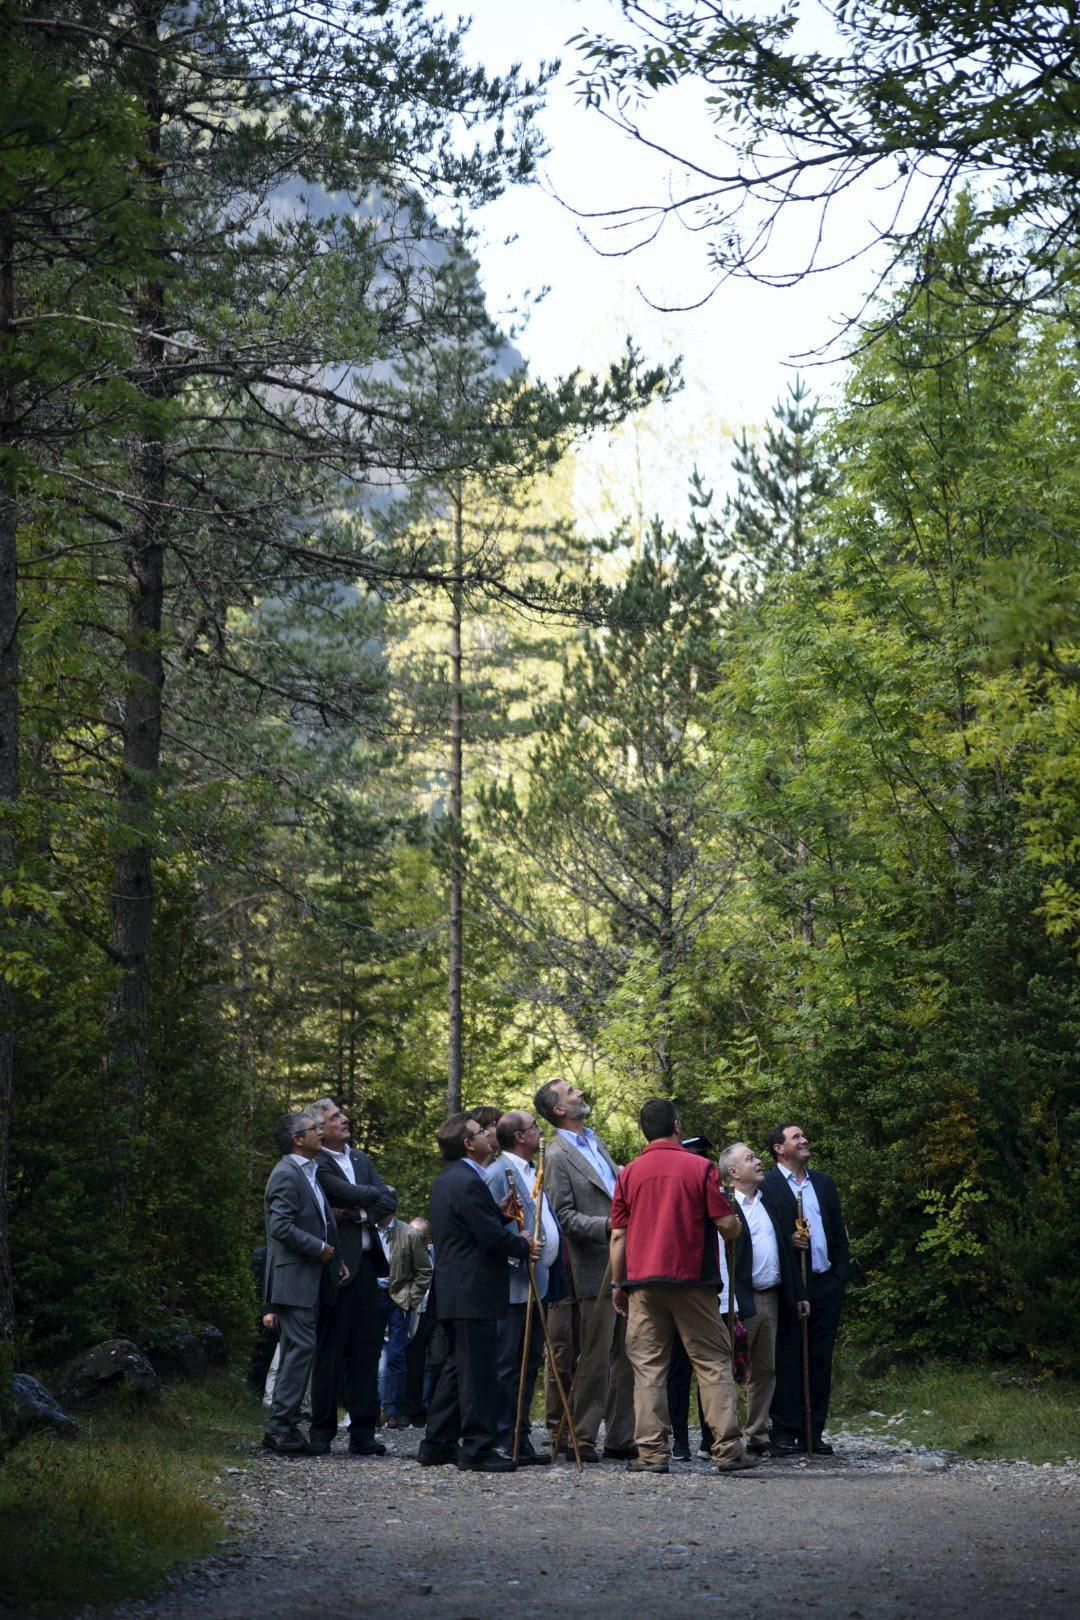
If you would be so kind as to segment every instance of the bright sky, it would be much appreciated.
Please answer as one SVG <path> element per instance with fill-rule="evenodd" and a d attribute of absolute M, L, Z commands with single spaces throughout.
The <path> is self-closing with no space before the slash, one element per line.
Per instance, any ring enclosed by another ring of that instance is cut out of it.
<path fill-rule="evenodd" d="M 581 502 L 595 514 L 606 484 L 610 506 L 661 508 L 667 518 L 682 516 L 687 476 L 695 461 L 710 479 L 720 477 L 729 463 L 732 433 L 760 425 L 794 373 L 786 364 L 799 352 L 825 343 L 835 329 L 835 316 L 856 306 L 871 277 L 866 265 L 779 290 L 741 281 L 726 282 L 701 309 L 673 314 L 651 310 L 638 288 L 660 303 L 692 302 L 708 287 L 703 241 L 670 220 L 658 245 L 623 259 L 604 259 L 582 239 L 583 225 L 557 198 L 583 210 L 637 203 L 664 194 L 666 177 L 663 163 L 579 105 L 569 82 L 579 63 L 566 41 L 581 30 L 618 31 L 622 19 L 611 0 L 467 0 L 462 9 L 473 17 L 465 49 L 496 73 L 517 59 L 528 69 L 544 58 L 561 57 L 564 71 L 550 90 L 543 125 L 550 149 L 541 187 L 519 189 L 485 211 L 480 259 L 490 305 L 495 312 L 519 302 L 525 289 L 552 288 L 517 341 L 533 372 L 545 377 L 580 367 L 599 368 L 620 349 L 628 332 L 651 359 L 669 360 L 682 354 L 687 387 L 662 417 L 634 431 L 620 450 L 595 446 L 583 476 Z M 689 95 L 670 111 L 673 145 L 708 153 L 708 129 Z M 833 364 L 808 375 L 820 393 L 837 386 L 841 368 Z M 865 218 L 846 222 L 848 229 L 865 229 Z"/>

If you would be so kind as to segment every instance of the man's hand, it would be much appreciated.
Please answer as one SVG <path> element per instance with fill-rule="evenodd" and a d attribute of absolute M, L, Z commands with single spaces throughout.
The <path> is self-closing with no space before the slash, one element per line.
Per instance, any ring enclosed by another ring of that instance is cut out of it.
<path fill-rule="evenodd" d="M 279 1320 L 276 1312 L 268 1311 L 262 1315 L 262 1324 L 264 1328 L 270 1331 L 276 1330 L 279 1325 Z"/>
<path fill-rule="evenodd" d="M 346 1286 L 351 1280 L 352 1275 L 346 1263 L 342 1261 L 340 1266 L 339 1283 L 342 1287 Z"/>
<path fill-rule="evenodd" d="M 792 1238 L 793 1246 L 799 1250 L 808 1250 L 810 1246 L 810 1240 L 808 1232 L 801 1235 L 797 1227 Z"/>
<path fill-rule="evenodd" d="M 325 1264 L 334 1258 L 335 1250 L 333 1246 L 324 1242 L 320 1256 L 321 1262 Z"/>
<path fill-rule="evenodd" d="M 628 1296 L 624 1287 L 616 1284 L 612 1289 L 612 1302 L 615 1312 L 622 1317 L 628 1317 Z"/>
<path fill-rule="evenodd" d="M 807 1319 L 810 1315 L 810 1301 L 808 1299 L 796 1301 L 796 1311 L 797 1319 L 802 1320 Z"/>
<path fill-rule="evenodd" d="M 350 1221 L 356 1223 L 360 1222 L 363 1217 L 362 1212 L 351 1208 L 344 1208 L 332 1207 L 332 1212 L 337 1223 L 340 1224 L 345 1221 Z"/>
<path fill-rule="evenodd" d="M 539 1237 L 534 1234 L 529 1240 L 530 1248 L 530 1259 L 535 1266 L 542 1258 L 544 1247 L 543 1237 Z"/>
<path fill-rule="evenodd" d="M 514 1220 L 517 1206 L 516 1197 L 513 1191 L 508 1191 L 504 1197 L 498 1203 L 498 1207 L 505 1220 Z"/>

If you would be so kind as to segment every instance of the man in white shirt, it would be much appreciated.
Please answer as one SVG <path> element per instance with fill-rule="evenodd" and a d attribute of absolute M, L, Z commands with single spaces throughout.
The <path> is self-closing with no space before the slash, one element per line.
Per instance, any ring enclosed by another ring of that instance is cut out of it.
<path fill-rule="evenodd" d="M 496 1130 L 501 1154 L 485 1171 L 493 1196 L 499 1201 L 512 1190 L 524 1214 L 524 1232 L 531 1236 L 537 1227 L 537 1203 L 533 1196 L 536 1175 L 532 1165 L 540 1145 L 540 1131 L 532 1114 L 514 1110 L 499 1119 Z M 511 1260 L 509 1266 L 510 1291 L 508 1316 L 499 1324 L 498 1374 L 500 1385 L 501 1413 L 499 1423 L 499 1445 L 505 1451 L 512 1451 L 520 1382 L 522 1348 L 530 1288 L 527 1265 Z M 534 1304 L 529 1351 L 527 1359 L 518 1460 L 521 1465 L 544 1464 L 550 1460 L 546 1453 L 537 1452 L 531 1444 L 529 1415 L 544 1347 L 543 1330 L 539 1308 Z M 546 1194 L 540 1192 L 540 1224 L 544 1245 L 542 1256 L 535 1269 L 537 1291 L 542 1302 L 546 1294 L 550 1269 L 558 1260 L 560 1232 Z"/>
<path fill-rule="evenodd" d="M 809 1228 L 807 1291 L 810 1305 L 809 1328 L 810 1440 L 814 1454 L 830 1455 L 833 1449 L 823 1438 L 830 1400 L 832 1359 L 847 1282 L 851 1279 L 850 1250 L 836 1185 L 831 1176 L 809 1169 L 810 1143 L 798 1124 L 786 1123 L 773 1128 L 766 1141 L 776 1163 L 766 1176 L 761 1195 L 776 1221 L 783 1243 L 792 1247 L 792 1258 L 799 1240 L 795 1234 L 799 1205 Z M 807 1414 L 803 1411 L 801 1330 L 797 1322 L 781 1317 L 777 1335 L 776 1384 L 772 1403 L 770 1449 L 775 1456 L 806 1450 Z"/>
<path fill-rule="evenodd" d="M 810 1312 L 791 1260 L 791 1251 L 783 1244 L 775 1219 L 759 1195 L 766 1175 L 760 1160 L 746 1142 L 737 1142 L 726 1148 L 719 1158 L 719 1170 L 741 1221 L 742 1232 L 735 1259 L 737 1305 L 747 1337 L 750 1361 L 744 1438 L 748 1452 L 760 1455 L 769 1453 L 770 1409 L 775 1386 L 775 1352 L 780 1313 L 794 1310 L 797 1319 Z M 726 1298 L 721 1299 L 721 1308 L 726 1310 Z"/>
<path fill-rule="evenodd" d="M 605 1427 L 604 1457 L 631 1460 L 638 1456 L 634 1438 L 634 1378 L 626 1353 L 626 1323 L 613 1308 L 610 1291 L 602 1287 L 607 1270 L 611 1204 L 619 1168 L 600 1139 L 584 1124 L 591 1111 L 582 1092 L 570 1082 L 560 1078 L 541 1087 L 534 1098 L 535 1110 L 555 1128 L 547 1153 L 547 1188 L 554 1213 L 565 1236 L 574 1296 L 550 1308 L 548 1320 L 565 1389 L 575 1380 L 573 1415 L 582 1460 L 592 1463 L 601 1461 L 596 1444 L 601 1419 Z M 549 1429 L 553 1434 L 561 1422 L 561 1405 L 549 1373 L 547 1416 Z M 573 1349 L 580 1346 L 580 1364 L 574 1372 Z"/>
<path fill-rule="evenodd" d="M 278 1456 L 309 1455 L 319 1448 L 309 1443 L 299 1428 L 299 1413 L 316 1349 L 316 1318 L 321 1296 L 328 1304 L 336 1297 L 340 1279 L 349 1275 L 336 1255 L 337 1231 L 334 1217 L 315 1176 L 315 1161 L 321 1150 L 321 1129 L 309 1114 L 295 1113 L 283 1116 L 275 1127 L 275 1141 L 281 1157 L 268 1176 L 264 1198 L 267 1241 L 264 1326 L 280 1329 L 280 1364 L 274 1387 L 264 1447 Z"/>

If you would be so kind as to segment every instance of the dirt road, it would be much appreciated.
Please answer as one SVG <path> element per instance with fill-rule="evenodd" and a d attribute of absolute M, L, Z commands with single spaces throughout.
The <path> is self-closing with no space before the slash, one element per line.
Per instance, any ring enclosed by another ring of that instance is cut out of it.
<path fill-rule="evenodd" d="M 630 1620 L 786 1611 L 847 1620 L 969 1620 L 1037 1613 L 1041 1620 L 1075 1620 L 1080 1612 L 1080 1467 L 967 1462 L 851 1436 L 839 1437 L 835 1459 L 769 1461 L 747 1474 L 723 1480 L 703 1461 L 674 1465 L 669 1476 L 630 1477 L 621 1463 L 588 1467 L 582 1479 L 567 1465 L 495 1477 L 419 1467 L 412 1458 L 419 1435 L 408 1431 L 395 1456 L 370 1461 L 341 1455 L 284 1462 L 268 1458 L 221 1477 L 235 1536 L 220 1555 L 182 1576 L 158 1599 L 113 1610 L 113 1620 L 266 1620 L 445 1617 L 449 1620 L 540 1620 L 540 1616 Z"/>

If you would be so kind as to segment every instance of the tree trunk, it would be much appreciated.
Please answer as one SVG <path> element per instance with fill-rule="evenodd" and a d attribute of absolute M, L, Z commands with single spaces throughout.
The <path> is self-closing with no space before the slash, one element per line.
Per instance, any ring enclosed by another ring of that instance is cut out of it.
<path fill-rule="evenodd" d="M 463 880 L 463 696 L 462 629 L 463 517 L 460 485 L 453 495 L 454 579 L 452 597 L 450 652 L 451 698 L 450 799 L 449 834 L 450 861 L 448 999 L 449 1022 L 447 1111 L 449 1115 L 460 1111 L 462 1102 L 463 1048 L 463 1012 L 462 1003 L 463 947 L 462 904 Z"/>
<path fill-rule="evenodd" d="M 18 618 L 17 511 L 14 472 L 9 459 L 13 448 L 15 405 L 9 381 L 5 380 L 0 398 L 0 487 L 0 875 L 5 879 L 14 870 L 16 849 L 14 818 L 18 800 Z M 14 1013 L 12 992 L 5 979 L 0 978 L 0 1341 L 13 1338 L 14 1306 L 7 1215 L 9 1134 L 14 1092 Z M 0 343 L 9 351 L 14 338 L 14 239 L 7 220 L 0 218 Z"/>
<path fill-rule="evenodd" d="M 164 585 L 166 458 L 161 429 L 152 422 L 138 434 L 132 457 L 132 487 L 135 516 L 126 538 L 126 560 L 130 581 L 127 618 L 122 725 L 122 763 L 118 788 L 118 843 L 113 866 L 111 898 L 111 944 L 122 967 L 122 979 L 111 997 L 105 1016 L 106 1070 L 112 1095 L 123 1100 L 133 1128 L 138 1122 L 144 1089 L 154 901 L 152 863 L 155 845 L 155 810 L 161 743 L 164 676 L 161 643 Z M 151 4 L 139 16 L 148 49 L 143 101 L 148 130 L 140 174 L 149 216 L 160 237 L 163 228 L 161 138 L 162 111 L 153 50 L 157 44 L 157 8 Z M 136 307 L 136 352 L 141 388 L 148 401 L 157 404 L 163 397 L 164 284 L 160 275 L 140 287 Z M 126 1203 L 126 1185 L 119 1188 L 121 1214 Z"/>

